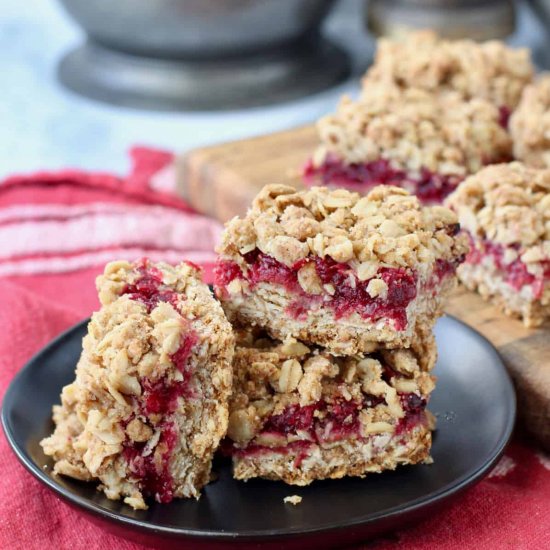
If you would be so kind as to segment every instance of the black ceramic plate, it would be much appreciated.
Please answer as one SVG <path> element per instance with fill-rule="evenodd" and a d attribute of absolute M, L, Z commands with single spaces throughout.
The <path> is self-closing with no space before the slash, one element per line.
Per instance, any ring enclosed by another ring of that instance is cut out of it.
<path fill-rule="evenodd" d="M 362 479 L 348 479 L 317 482 L 305 488 L 287 486 L 282 483 L 259 480 L 240 482 L 232 480 L 229 464 L 223 460 L 215 465 L 219 479 L 206 487 L 200 500 L 178 500 L 166 505 L 152 504 L 148 511 L 135 511 L 119 502 L 109 501 L 91 485 L 51 475 L 52 461 L 42 453 L 38 442 L 53 430 L 50 416 L 52 404 L 58 401 L 61 388 L 72 380 L 86 326 L 83 322 L 62 335 L 31 360 L 14 379 L 4 399 L 2 415 L 3 426 L 11 446 L 25 467 L 37 478 L 58 495 L 108 529 L 128 538 L 155 545 L 166 541 L 206 545 L 210 548 L 222 542 L 234 542 L 302 548 L 306 546 L 326 547 L 355 542 L 390 529 L 398 529 L 441 507 L 444 503 L 481 478 L 499 458 L 511 434 L 515 416 L 515 398 L 512 384 L 495 349 L 476 332 L 453 318 L 443 318 L 437 323 L 436 332 L 439 349 L 439 359 L 435 372 L 439 381 L 429 406 L 439 419 L 433 446 L 434 464 L 408 467 Z M 293 494 L 302 495 L 303 501 L 298 507 L 283 503 L 283 497 Z"/>

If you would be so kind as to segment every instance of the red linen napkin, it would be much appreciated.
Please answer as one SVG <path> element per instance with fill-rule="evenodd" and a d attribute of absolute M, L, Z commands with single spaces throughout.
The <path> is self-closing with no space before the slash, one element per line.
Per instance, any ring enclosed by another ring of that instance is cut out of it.
<path fill-rule="evenodd" d="M 167 153 L 140 148 L 132 150 L 133 168 L 128 177 L 67 171 L 56 174 L 43 173 L 9 178 L 0 185 L 0 400 L 17 370 L 49 340 L 97 308 L 94 280 L 106 261 L 119 257 L 134 259 L 145 255 L 174 262 L 184 258 L 205 265 L 208 279 L 213 258 L 213 246 L 221 228 L 216 222 L 192 213 L 175 195 L 167 165 L 172 157 Z M 550 459 L 518 437 L 491 475 L 446 509 L 416 527 L 384 538 L 367 546 L 376 550 L 465 549 L 541 549 L 550 547 Z M 9 449 L 4 434 L 0 432 L 0 549 L 69 549 L 104 550 L 113 548 L 135 550 L 141 547 L 112 536 L 85 520 L 83 516 L 60 501 L 26 472 Z"/>

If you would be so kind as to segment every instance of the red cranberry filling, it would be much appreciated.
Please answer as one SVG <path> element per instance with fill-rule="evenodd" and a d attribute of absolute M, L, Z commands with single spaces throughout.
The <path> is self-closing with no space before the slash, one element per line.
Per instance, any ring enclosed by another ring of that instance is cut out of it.
<path fill-rule="evenodd" d="M 346 188 L 363 193 L 377 185 L 392 185 L 404 188 L 417 196 L 424 203 L 439 203 L 456 188 L 463 178 L 456 175 L 446 175 L 432 172 L 426 168 L 422 168 L 419 175 L 413 176 L 402 170 L 393 168 L 388 160 L 380 159 L 366 163 L 346 164 L 336 158 L 329 156 L 321 166 L 317 167 L 309 160 L 305 167 L 303 175 L 306 183 L 314 182 L 320 179 L 323 184 Z"/>
<path fill-rule="evenodd" d="M 331 403 L 320 401 L 312 405 L 302 407 L 297 404 L 287 407 L 282 413 L 270 416 L 264 424 L 261 432 L 266 433 L 287 435 L 305 431 L 310 439 L 319 443 L 328 440 L 332 441 L 353 435 L 359 435 L 360 431 L 359 414 L 362 409 L 373 407 L 386 402 L 382 396 L 365 395 L 362 401 L 347 400 L 340 398 Z"/>
<path fill-rule="evenodd" d="M 139 301 L 146 305 L 148 312 L 150 312 L 161 302 L 168 302 L 172 304 L 174 308 L 177 308 L 177 293 L 168 287 L 163 288 L 162 273 L 155 267 L 149 264 L 146 259 L 142 259 L 136 267 L 141 276 L 132 284 L 126 285 L 121 294 L 129 295 L 132 300 Z"/>
<path fill-rule="evenodd" d="M 455 273 L 458 266 L 463 262 L 465 257 L 463 256 L 453 261 L 444 260 L 440 259 L 436 260 L 432 275 L 429 282 L 428 286 L 433 288 L 435 285 L 439 285 L 443 279 L 451 276 Z"/>
<path fill-rule="evenodd" d="M 128 462 L 131 472 L 139 481 L 141 490 L 148 496 L 154 496 L 156 500 L 163 503 L 171 501 L 173 497 L 173 480 L 169 470 L 170 458 L 179 438 L 179 433 L 173 421 L 164 420 L 160 425 L 161 435 L 154 451 L 143 457 L 145 443 L 126 442 L 124 446 L 124 456 Z M 190 327 L 185 327 L 180 339 L 180 347 L 169 357 L 174 366 L 183 376 L 182 380 L 168 381 L 165 377 L 155 381 L 147 379 L 141 381 L 142 395 L 140 406 L 140 413 L 149 419 L 153 415 L 168 416 L 177 410 L 179 397 L 194 397 L 190 384 L 192 373 L 189 358 L 193 348 L 198 341 L 197 333 Z M 178 310 L 178 293 L 163 285 L 161 272 L 144 259 L 136 266 L 141 276 L 132 284 L 125 287 L 123 294 L 129 295 L 131 299 L 144 303 L 150 313 L 161 302 L 169 302 Z M 159 448 L 162 449 L 162 456 L 155 458 Z"/>
<path fill-rule="evenodd" d="M 360 436 L 359 412 L 367 406 L 366 402 L 348 401 L 342 398 L 332 403 L 324 401 L 302 407 L 297 404 L 287 407 L 282 413 L 270 416 L 265 423 L 262 429 L 262 433 L 287 435 L 301 433 L 301 435 L 307 434 L 308 440 L 319 443 L 327 441 L 333 441 L 354 435 Z M 321 417 L 316 416 L 316 411 Z"/>
<path fill-rule="evenodd" d="M 273 283 L 282 285 L 290 291 L 297 292 L 301 290 L 297 277 L 297 272 L 305 263 L 303 260 L 291 267 L 289 267 L 270 256 L 261 252 L 258 248 L 244 255 L 244 258 L 248 265 L 247 277 L 250 284 L 254 286 L 261 282 L 269 281 Z"/>
<path fill-rule="evenodd" d="M 250 443 L 246 448 L 240 449 L 228 443 L 224 448 L 226 454 L 233 454 L 237 456 L 247 456 L 268 453 L 287 453 L 298 448 L 304 453 L 299 457 L 299 463 L 307 456 L 307 452 L 311 445 L 337 441 L 345 438 L 354 437 L 361 439 L 359 413 L 366 408 L 373 407 L 385 402 L 384 398 L 378 396 L 366 395 L 362 402 L 348 401 L 342 398 L 332 403 L 321 401 L 313 405 L 301 407 L 297 404 L 287 407 L 282 413 L 270 416 L 264 424 L 261 432 L 265 434 L 296 435 L 299 430 L 301 436 L 307 435 L 307 440 L 292 442 L 285 446 L 277 447 L 269 447 Z M 426 400 L 415 394 L 399 394 L 400 400 L 405 413 L 405 417 L 398 421 L 395 434 L 406 433 L 425 421 L 425 414 Z M 316 410 L 323 414 L 317 417 Z"/>
<path fill-rule="evenodd" d="M 396 435 L 409 432 L 410 431 L 420 424 L 423 424 L 426 420 L 425 414 L 426 400 L 414 393 L 410 393 L 408 394 L 399 394 L 400 401 L 404 411 L 405 411 L 405 416 L 398 421 L 395 431 Z"/>
<path fill-rule="evenodd" d="M 156 449 L 164 449 L 159 458 L 155 451 L 143 457 L 145 443 L 129 442 L 124 443 L 123 455 L 128 464 L 133 476 L 139 480 L 140 488 L 145 495 L 154 497 L 160 503 L 170 502 L 173 498 L 173 479 L 169 469 L 169 459 L 178 441 L 178 431 L 172 422 L 168 422 L 162 426 L 162 432 Z"/>
<path fill-rule="evenodd" d="M 225 287 L 235 279 L 240 278 L 242 275 L 241 269 L 239 267 L 235 262 L 222 260 L 219 260 L 214 268 L 214 273 L 216 284 L 221 287 Z"/>
<path fill-rule="evenodd" d="M 319 408 L 318 404 L 301 407 L 297 404 L 288 407 L 280 414 L 270 416 L 264 425 L 263 431 L 273 433 L 279 433 L 283 434 L 296 433 L 298 430 L 311 431 L 313 426 L 315 411 Z"/>
<path fill-rule="evenodd" d="M 334 294 L 331 298 L 330 302 L 335 314 L 336 319 L 347 317 L 356 311 L 363 317 L 375 320 L 386 318 L 393 319 L 396 330 L 404 330 L 407 325 L 407 316 L 406 309 L 408 305 L 416 296 L 416 277 L 401 268 L 380 268 L 377 274 L 388 286 L 387 296 L 383 298 L 372 298 L 367 291 L 368 281 L 362 281 L 355 280 L 355 289 L 350 283 L 350 275 L 339 267 L 343 264 L 338 264 L 329 258 L 321 259 L 315 258 L 317 272 L 323 284 L 331 284 L 334 288 Z"/>
<path fill-rule="evenodd" d="M 322 301 L 333 309 L 336 319 L 344 318 L 356 312 L 364 318 L 375 320 L 386 318 L 392 320 L 397 330 L 404 330 L 407 325 L 406 307 L 416 296 L 416 275 L 402 268 L 381 268 L 376 275 L 386 282 L 388 288 L 387 297 L 371 297 L 367 291 L 368 281 L 359 281 L 347 264 L 339 263 L 328 257 L 323 258 L 315 257 L 302 260 L 289 267 L 256 249 L 243 256 L 248 265 L 245 276 L 234 262 L 222 261 L 217 264 L 215 282 L 218 293 L 224 293 L 226 282 L 238 277 L 245 278 L 252 288 L 260 282 L 268 282 L 282 285 L 290 292 L 297 294 L 297 298 L 289 307 L 287 313 L 297 319 L 302 319 L 310 309 Z M 306 262 L 314 262 L 317 273 L 322 283 L 332 285 L 335 292 L 331 295 L 327 294 L 321 297 L 305 294 L 298 283 L 297 272 Z"/>
<path fill-rule="evenodd" d="M 509 121 L 510 117 L 512 113 L 510 108 L 504 105 L 503 105 L 499 107 L 499 123 L 502 127 L 503 128 L 507 130 L 508 129 Z"/>
<path fill-rule="evenodd" d="M 536 298 L 540 298 L 544 288 L 544 282 L 550 278 L 550 260 L 542 261 L 543 269 L 542 277 L 537 277 L 529 272 L 525 263 L 518 257 L 510 263 L 504 263 L 504 256 L 507 248 L 500 244 L 486 240 L 480 241 L 475 241 L 469 233 L 467 233 L 470 241 L 470 250 L 466 257 L 466 262 L 475 265 L 479 264 L 485 256 L 490 256 L 493 260 L 495 265 L 502 273 L 504 281 L 519 292 L 524 286 L 532 285 L 533 293 Z M 509 247 L 517 253 L 519 250 L 519 245 Z"/>
<path fill-rule="evenodd" d="M 183 396 L 188 397 L 193 397 L 193 392 L 190 384 L 192 373 L 188 360 L 191 353 L 192 348 L 198 340 L 196 333 L 191 331 L 182 335 L 179 348 L 170 358 L 175 367 L 183 374 L 183 380 L 179 381 L 173 381 L 169 383 L 163 378 L 155 382 L 148 380 L 142 381 L 143 396 L 143 400 L 141 408 L 142 412 L 145 416 L 149 416 L 153 414 L 169 414 L 176 411 L 178 404 L 178 398 Z"/>

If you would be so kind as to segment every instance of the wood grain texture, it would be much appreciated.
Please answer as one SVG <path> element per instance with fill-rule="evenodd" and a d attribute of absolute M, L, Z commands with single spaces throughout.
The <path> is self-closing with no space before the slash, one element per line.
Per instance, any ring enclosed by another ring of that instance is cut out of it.
<path fill-rule="evenodd" d="M 549 322 L 539 329 L 528 329 L 518 320 L 507 317 L 500 310 L 484 300 L 478 295 L 460 287 L 453 295 L 447 306 L 446 311 L 477 330 L 495 346 L 514 381 L 517 390 L 519 416 L 527 431 L 537 439 L 546 450 L 550 451 L 550 329 Z"/>
<path fill-rule="evenodd" d="M 223 222 L 235 216 L 244 214 L 258 191 L 267 183 L 287 183 L 301 188 L 300 170 L 317 144 L 316 132 L 313 125 L 265 136 L 199 149 L 180 156 L 176 165 L 179 192 L 183 198 L 200 212 L 210 215 Z M 543 445 L 546 449 L 550 450 L 550 326 L 535 330 L 526 328 L 518 321 L 505 316 L 496 308 L 485 302 L 478 295 L 461 288 L 453 296 L 446 311 L 481 332 L 497 348 L 516 384 L 520 414 L 527 428 Z"/>
<path fill-rule="evenodd" d="M 207 214 L 223 222 L 237 215 L 243 215 L 253 199 L 262 187 L 269 183 L 287 183 L 298 188 L 302 187 L 300 171 L 317 143 L 316 132 L 314 126 L 307 126 L 269 135 L 194 150 L 179 157 L 176 162 L 177 185 L 180 195 L 199 212 Z"/>

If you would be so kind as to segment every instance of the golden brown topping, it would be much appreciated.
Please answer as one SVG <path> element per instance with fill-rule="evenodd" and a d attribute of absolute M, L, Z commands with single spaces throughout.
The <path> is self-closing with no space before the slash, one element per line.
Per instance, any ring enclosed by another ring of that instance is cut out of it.
<path fill-rule="evenodd" d="M 247 270 L 246 264 L 240 256 L 255 247 L 290 267 L 307 256 L 329 257 L 339 262 L 349 263 L 356 271 L 360 280 L 372 279 L 380 266 L 410 267 L 429 272 L 437 259 L 453 260 L 463 255 L 466 249 L 463 237 L 452 237 L 458 219 L 452 211 L 443 207 L 422 207 L 417 198 L 398 188 L 387 186 L 376 187 L 364 197 L 342 189 L 333 190 L 323 187 L 316 187 L 299 192 L 287 186 L 267 185 L 259 194 L 244 220 L 235 219 L 228 223 L 218 250 L 222 257 L 230 258 Z M 313 294 L 331 291 L 319 279 L 313 265 L 307 264 L 298 271 L 298 281 L 304 291 Z M 378 295 L 385 292 L 382 280 L 373 283 L 369 292 Z M 287 234 L 289 219 L 308 221 L 302 233 L 299 222 L 291 227 L 292 236 Z M 243 232 L 234 229 L 243 226 L 251 228 L 245 239 Z M 312 232 L 311 220 L 315 221 L 315 233 Z M 282 206 L 279 197 L 285 198 Z"/>
<path fill-rule="evenodd" d="M 378 47 L 374 63 L 365 76 L 363 86 L 366 91 L 373 83 L 380 82 L 390 83 L 403 87 L 416 87 L 436 92 L 455 91 L 466 99 L 481 98 L 489 101 L 499 107 L 504 106 L 513 109 L 518 103 L 523 87 L 533 79 L 534 70 L 527 48 L 513 49 L 498 41 L 491 41 L 480 44 L 470 40 L 449 41 L 441 39 L 432 31 L 421 31 L 408 34 L 400 40 L 381 39 L 378 43 Z"/>
<path fill-rule="evenodd" d="M 447 199 L 447 204 L 457 212 L 462 226 L 476 238 L 489 240 L 504 245 L 520 244 L 522 257 L 525 262 L 537 262 L 550 256 L 550 170 L 531 169 L 518 162 L 513 163 L 490 166 L 470 177 Z"/>
<path fill-rule="evenodd" d="M 513 140 L 514 157 L 531 166 L 541 168 L 550 168 L 550 74 L 538 78 L 537 82 L 525 88 L 520 102 L 510 121 L 510 130 Z"/>
<path fill-rule="evenodd" d="M 403 170 L 417 176 L 423 168 L 442 174 L 461 176 L 477 171 L 490 160 L 496 161 L 511 155 L 511 139 L 499 122 L 499 111 L 496 106 L 480 98 L 465 100 L 455 92 L 437 96 L 424 90 L 412 88 L 401 90 L 392 84 L 377 82 L 366 87 L 360 100 L 355 102 L 348 98 L 343 98 L 336 112 L 321 119 L 317 124 L 321 145 L 313 157 L 315 165 L 321 165 L 329 154 L 348 164 L 369 162 L 386 158 L 395 169 Z"/>

